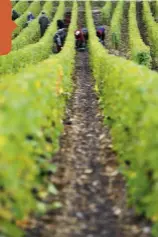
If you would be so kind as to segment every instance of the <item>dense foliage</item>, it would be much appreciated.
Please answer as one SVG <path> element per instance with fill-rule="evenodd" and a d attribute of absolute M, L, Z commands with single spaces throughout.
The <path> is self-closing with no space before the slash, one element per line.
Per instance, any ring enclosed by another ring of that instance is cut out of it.
<path fill-rule="evenodd" d="M 57 19 L 63 18 L 65 3 L 61 1 L 53 18 L 52 13 L 53 5 L 49 0 L 42 6 L 38 0 L 31 3 L 21 1 L 17 3 L 12 2 L 12 6 L 22 15 L 16 21 L 18 27 L 13 33 L 13 50 L 10 54 L 0 57 L 0 70 L 1 82 L 0 87 L 1 91 L 0 98 L 0 152 L 1 156 L 0 163 L 0 231 L 4 236 L 17 237 L 23 235 L 18 227 L 22 221 L 27 221 L 30 214 L 35 213 L 41 215 L 51 208 L 58 207 L 59 203 L 44 204 L 44 200 L 50 193 L 56 194 L 57 190 L 48 180 L 48 174 L 55 172 L 56 168 L 51 161 L 52 156 L 59 148 L 59 137 L 63 129 L 63 121 L 66 103 L 72 91 L 72 84 L 71 77 L 75 62 L 74 35 L 77 19 L 77 3 L 73 1 L 72 17 L 65 45 L 61 52 L 57 55 L 52 55 L 53 36 L 57 29 L 56 23 Z M 121 172 L 125 175 L 127 183 L 129 205 L 133 205 L 137 213 L 144 215 L 153 222 L 153 236 L 158 237 L 158 207 L 157 203 L 158 189 L 158 164 L 157 160 L 158 146 L 158 140 L 157 129 L 158 125 L 157 112 L 158 97 L 157 93 L 158 83 L 158 75 L 144 66 L 137 65 L 142 64 L 151 67 L 150 47 L 155 61 L 158 62 L 158 26 L 154 19 L 148 2 L 143 1 L 143 19 L 146 26 L 150 48 L 144 44 L 139 31 L 136 16 L 136 7 L 135 2 L 131 2 L 128 14 L 128 29 L 130 57 L 134 62 L 108 54 L 107 50 L 98 42 L 92 17 L 90 3 L 86 1 L 86 17 L 89 34 L 89 48 L 91 65 L 96 82 L 95 89 L 100 99 L 100 105 L 104 114 L 105 122 L 111 129 L 114 148 L 119 157 Z M 124 5 L 124 1 L 120 0 L 117 4 L 111 20 L 112 8 L 112 2 L 107 2 L 102 10 L 103 18 L 106 24 L 110 24 L 110 33 L 113 44 L 116 48 L 120 45 Z M 40 38 L 38 18 L 43 9 L 52 21 L 44 36 Z M 28 27 L 24 28 L 28 11 L 32 12 L 36 18 Z"/>
<path fill-rule="evenodd" d="M 117 5 L 114 11 L 110 25 L 110 32 L 113 46 L 117 49 L 120 43 L 121 37 L 121 25 L 123 17 L 124 4 L 124 0 L 122 0 L 117 2 Z"/>
<path fill-rule="evenodd" d="M 13 9 L 17 11 L 20 15 L 24 13 L 27 9 L 29 5 L 29 1 L 19 1 L 15 6 Z"/>
<path fill-rule="evenodd" d="M 145 23 L 147 31 L 148 39 L 151 49 L 152 54 L 154 57 L 156 63 L 158 66 L 158 43 L 157 45 L 158 39 L 158 25 L 154 19 L 152 15 L 151 8 L 150 10 L 149 2 L 145 1 L 143 1 L 143 19 Z"/>
<path fill-rule="evenodd" d="M 57 29 L 56 23 L 57 19 L 59 19 L 63 17 L 64 11 L 64 3 L 65 2 L 61 1 L 59 6 L 53 19 L 53 21 L 48 28 L 45 34 L 40 40 L 38 43 L 32 44 L 29 45 L 19 50 L 10 52 L 8 55 L 2 56 L 0 58 L 0 74 L 11 73 L 15 73 L 19 71 L 21 67 L 22 68 L 29 64 L 34 64 L 43 60 L 47 58 L 52 52 L 53 36 L 55 33 Z"/>
<path fill-rule="evenodd" d="M 12 37 L 13 39 L 19 35 L 24 28 L 25 24 L 27 20 L 27 16 L 28 12 L 32 12 L 32 13 L 36 18 L 39 13 L 41 9 L 41 5 L 39 1 L 35 1 L 33 2 L 32 3 L 28 8 L 15 22 L 17 26 L 12 35 Z M 38 30 L 38 27 L 37 28 Z"/>
<path fill-rule="evenodd" d="M 128 16 L 129 22 L 129 42 L 130 54 L 130 58 L 139 64 L 145 65 L 149 67 L 151 66 L 151 61 L 150 50 L 149 46 L 146 46 L 141 38 L 137 23 L 136 16 L 136 2 L 132 1 L 134 2 L 130 2 L 129 17 Z"/>
<path fill-rule="evenodd" d="M 107 24 L 109 24 L 111 19 L 112 9 L 112 1 L 107 1 L 109 2 L 106 2 L 104 7 L 102 9 L 102 15 L 103 21 Z"/>
<path fill-rule="evenodd" d="M 22 234 L 18 227 L 22 220 L 26 222 L 29 215 L 35 211 L 39 215 L 45 213 L 48 209 L 57 207 L 60 203 L 49 203 L 47 204 L 43 201 L 49 193 L 55 194 L 58 192 L 53 185 L 49 183 L 46 177 L 50 172 L 54 172 L 55 168 L 51 161 L 52 154 L 58 150 L 59 146 L 58 144 L 59 136 L 63 129 L 62 122 L 67 99 L 72 91 L 72 87 L 71 76 L 73 71 L 75 51 L 74 46 L 74 31 L 76 27 L 77 15 L 77 6 L 74 1 L 72 18 L 64 48 L 61 53 L 46 60 L 34 66 L 29 66 L 17 74 L 4 76 L 0 86 L 1 90 L 0 101 L 0 149 L 1 153 L 0 166 L 1 171 L 0 178 L 0 232 L 8 236 L 15 237 L 21 236 Z M 61 1 L 57 14 L 64 10 L 64 3 Z"/>
<path fill-rule="evenodd" d="M 38 16 L 37 18 L 30 23 L 27 28 L 26 28 L 21 32 L 19 36 L 14 39 L 12 45 L 12 50 L 17 50 L 24 47 L 25 46 L 29 44 L 36 43 L 40 38 L 40 27 L 38 22 L 39 18 Z M 53 2 L 51 1 L 49 1 L 45 3 L 42 10 L 43 11 L 45 12 L 50 21 L 52 20 Z M 41 8 L 40 2 L 33 2 L 32 4 L 32 8 L 34 3 L 35 10 L 36 8 L 36 13 L 39 13 L 39 12 Z M 30 10 L 31 13 L 32 11 L 33 15 L 35 11 Z M 24 22 L 26 22 L 26 16 L 23 18 L 25 19 Z M 42 14 L 40 12 L 39 16 Z M 23 15 L 27 15 L 27 12 L 26 14 Z M 36 14 L 35 15 L 36 17 Z"/>
<path fill-rule="evenodd" d="M 138 214 L 143 214 L 148 218 L 153 221 L 153 236 L 158 237 L 158 209 L 157 200 L 158 190 L 157 186 L 158 180 L 158 164 L 157 160 L 158 146 L 157 130 L 158 124 L 156 109 L 158 102 L 157 87 L 158 89 L 158 76 L 156 72 L 152 72 L 144 66 L 140 66 L 131 61 L 118 57 L 109 54 L 98 41 L 95 35 L 95 30 L 91 14 L 91 9 L 88 1 L 86 4 L 86 9 L 87 23 L 89 31 L 89 43 L 91 64 L 94 76 L 96 80 L 96 90 L 99 96 L 102 109 L 105 116 L 105 121 L 111 128 L 114 147 L 118 154 L 120 162 L 121 171 L 125 175 L 128 189 L 129 203 L 133 205 Z"/>

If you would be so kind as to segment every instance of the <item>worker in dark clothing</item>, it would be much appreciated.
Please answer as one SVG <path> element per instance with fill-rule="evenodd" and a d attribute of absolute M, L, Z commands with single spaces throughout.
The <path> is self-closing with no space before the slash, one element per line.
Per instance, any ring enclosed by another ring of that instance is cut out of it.
<path fill-rule="evenodd" d="M 99 43 L 100 41 L 103 45 L 104 44 L 105 34 L 105 27 L 103 26 L 98 26 L 96 29 L 96 34 L 99 39 Z"/>
<path fill-rule="evenodd" d="M 53 39 L 55 44 L 56 44 L 57 52 L 59 53 L 61 50 L 65 42 L 66 34 L 66 29 L 64 28 L 60 29 L 55 33 L 55 34 Z"/>
<path fill-rule="evenodd" d="M 76 49 L 83 48 L 81 47 L 85 46 L 85 39 L 83 33 L 81 29 L 77 30 L 75 32 L 76 45 Z"/>
<path fill-rule="evenodd" d="M 35 19 L 35 18 L 31 12 L 29 12 L 27 16 L 27 21 L 25 25 L 25 27 L 29 25 L 30 22 L 33 22 L 31 21 Z"/>
<path fill-rule="evenodd" d="M 87 44 L 88 38 L 88 32 L 87 28 L 83 28 L 81 29 L 82 31 L 86 42 Z"/>
<path fill-rule="evenodd" d="M 58 29 L 62 29 L 65 28 L 64 22 L 63 21 L 59 19 L 58 21 L 57 19 L 57 25 Z"/>
<path fill-rule="evenodd" d="M 35 19 L 34 15 L 30 12 L 29 11 L 27 18 L 27 22 L 30 22 Z"/>
<path fill-rule="evenodd" d="M 40 27 L 41 37 L 43 37 L 43 34 L 44 36 L 46 30 L 50 24 L 50 22 L 47 16 L 46 17 L 46 13 L 43 11 L 42 10 L 42 15 L 40 16 L 39 21 Z"/>
<path fill-rule="evenodd" d="M 87 28 L 81 28 L 75 31 L 76 44 L 76 47 L 77 49 L 84 48 L 86 45 L 88 38 L 88 32 Z"/>
<path fill-rule="evenodd" d="M 15 20 L 20 17 L 20 14 L 17 13 L 15 9 L 13 9 L 12 12 L 12 21 L 16 21 Z"/>

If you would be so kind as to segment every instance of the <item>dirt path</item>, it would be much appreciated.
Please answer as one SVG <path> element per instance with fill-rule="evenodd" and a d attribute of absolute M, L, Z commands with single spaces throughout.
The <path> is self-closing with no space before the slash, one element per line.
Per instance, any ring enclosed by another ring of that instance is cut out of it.
<path fill-rule="evenodd" d="M 64 162 L 65 168 L 67 170 L 65 179 L 67 184 L 63 189 L 65 204 L 61 214 L 56 217 L 58 227 L 52 235 L 56 237 L 75 237 L 79 236 L 84 237 L 96 236 L 123 237 L 123 234 L 120 229 L 117 220 L 112 211 L 112 205 L 107 193 L 109 184 L 105 164 L 110 161 L 113 165 L 114 155 L 110 150 L 111 143 L 107 131 L 102 124 L 102 120 L 99 114 L 96 95 L 93 90 L 92 81 L 88 61 L 88 52 L 83 53 L 78 53 L 76 59 L 76 74 L 75 72 L 76 89 L 72 101 L 71 107 L 68 113 L 71 121 L 67 127 L 61 145 L 61 149 L 57 157 L 58 162 Z M 110 168 L 113 169 L 115 170 L 115 166 Z"/>
<path fill-rule="evenodd" d="M 96 26 L 104 25 L 102 20 L 101 13 L 99 8 L 95 7 L 94 9 L 93 7 L 92 13 L 95 27 Z"/>

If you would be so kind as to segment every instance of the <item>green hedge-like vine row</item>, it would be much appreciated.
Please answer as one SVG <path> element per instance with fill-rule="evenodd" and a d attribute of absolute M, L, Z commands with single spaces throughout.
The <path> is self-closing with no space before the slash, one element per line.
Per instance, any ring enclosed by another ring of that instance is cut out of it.
<path fill-rule="evenodd" d="M 156 0 L 155 5 L 155 18 L 158 19 L 158 1 Z"/>
<path fill-rule="evenodd" d="M 24 26 L 27 21 L 27 16 L 28 12 L 32 12 L 35 17 L 37 17 L 37 16 L 39 13 L 41 9 L 41 6 L 39 1 L 34 1 L 34 2 L 30 4 L 28 8 L 15 22 L 17 26 L 15 30 L 13 31 L 12 38 L 13 39 L 19 35 L 20 33 L 24 28 Z"/>
<path fill-rule="evenodd" d="M 11 1 L 12 7 L 15 7 L 16 3 L 16 1 Z"/>
<path fill-rule="evenodd" d="M 136 16 L 136 2 L 130 2 L 129 17 L 128 15 L 129 23 L 129 30 L 128 28 L 129 34 L 129 42 L 130 54 L 130 58 L 139 64 L 145 65 L 149 67 L 151 66 L 151 61 L 150 50 L 149 46 L 145 45 L 142 39 L 141 38 L 137 23 Z"/>
<path fill-rule="evenodd" d="M 24 13 L 27 9 L 29 6 L 29 5 L 28 1 L 20 1 L 14 6 L 14 10 L 16 10 L 20 15 Z"/>
<path fill-rule="evenodd" d="M 8 55 L 2 56 L 0 58 L 0 74 L 12 73 L 16 73 L 17 72 L 22 68 L 26 67 L 26 65 L 30 64 L 34 64 L 43 60 L 47 58 L 52 52 L 53 35 L 54 35 L 57 29 L 56 21 L 61 18 L 62 19 L 64 12 L 64 2 L 60 2 L 60 4 L 55 15 L 53 19 L 53 21 L 46 31 L 44 36 L 42 37 L 38 43 L 32 44 L 27 46 L 22 49 L 15 51 L 10 52 Z"/>
<path fill-rule="evenodd" d="M 118 1 L 112 17 L 110 28 L 110 33 L 113 46 L 117 48 L 120 43 L 121 37 L 121 25 L 123 17 L 124 5 L 124 0 L 120 0 L 122 1 Z"/>
<path fill-rule="evenodd" d="M 110 22 L 112 11 L 112 1 L 108 1 L 108 3 L 107 1 L 101 11 L 102 12 L 102 16 L 103 22 L 104 20 L 106 24 L 109 24 Z"/>
<path fill-rule="evenodd" d="M 158 39 L 158 25 L 155 21 L 152 15 L 150 7 L 148 2 L 147 1 L 143 1 L 143 19 L 145 23 L 147 31 L 148 39 L 150 46 L 152 54 L 154 57 L 156 63 L 158 66 L 158 43 L 157 45 Z"/>
<path fill-rule="evenodd" d="M 157 202 L 158 190 L 157 186 L 158 180 L 158 164 L 157 160 L 158 148 L 158 136 L 157 132 L 158 122 L 157 115 L 158 93 L 158 74 L 148 69 L 147 67 L 138 65 L 131 61 L 111 55 L 109 55 L 102 45 L 98 41 L 95 34 L 95 30 L 91 13 L 92 12 L 88 1 L 86 4 L 86 12 L 87 24 L 89 32 L 89 44 L 91 64 L 93 70 L 93 74 L 96 80 L 96 84 L 95 88 L 100 98 L 101 105 L 105 116 L 105 122 L 108 123 L 111 128 L 114 149 L 117 153 L 119 157 L 121 171 L 125 175 L 128 189 L 129 204 L 134 206 L 137 213 L 145 214 L 144 215 L 153 222 L 152 234 L 156 237 L 158 236 L 158 207 Z"/>
<path fill-rule="evenodd" d="M 74 31 L 76 29 L 77 17 L 77 5 L 75 1 L 73 4 L 72 19 L 68 32 L 68 36 L 63 50 L 57 56 L 52 56 L 48 59 L 34 66 L 30 66 L 26 68 L 19 73 L 14 75 L 6 75 L 3 82 L 0 85 L 1 92 L 0 99 L 0 124 L 1 128 L 0 133 L 0 149 L 1 153 L 0 166 L 1 171 L 0 178 L 0 232 L 10 237 L 18 237 L 23 235 L 18 227 L 23 222 L 27 222 L 29 214 L 35 211 L 38 215 L 42 215 L 50 208 L 56 208 L 60 203 L 47 204 L 42 201 L 50 193 L 54 194 L 58 192 L 53 185 L 48 182 L 46 175 L 50 171 L 55 172 L 55 167 L 51 162 L 52 156 L 59 148 L 58 142 L 59 136 L 63 130 L 63 126 L 62 121 L 64 114 L 67 99 L 71 93 L 72 89 L 72 83 L 71 76 L 73 71 L 74 65 L 75 50 Z M 32 192 L 38 196 L 37 200 L 32 193 Z M 63 6 L 62 2 L 59 7 Z"/>
<path fill-rule="evenodd" d="M 20 49 L 29 44 L 36 43 L 40 38 L 40 27 L 38 21 L 38 16 L 37 19 L 35 19 L 30 23 L 28 27 L 21 32 L 13 41 L 12 46 L 12 50 L 16 50 Z M 46 15 L 48 16 L 49 20 L 52 20 L 52 16 L 53 4 L 52 6 L 53 2 L 51 1 L 49 1 L 44 4 L 43 11 L 45 11 Z M 36 13 L 39 13 L 40 9 L 41 9 L 40 2 L 34 2 L 34 4 L 38 4 L 34 7 L 36 9 Z M 25 21 L 24 21 L 26 24 L 26 16 L 24 17 Z M 34 14 L 34 11 L 30 11 Z M 27 16 L 27 13 L 26 14 Z M 39 15 L 40 17 L 40 14 Z"/>

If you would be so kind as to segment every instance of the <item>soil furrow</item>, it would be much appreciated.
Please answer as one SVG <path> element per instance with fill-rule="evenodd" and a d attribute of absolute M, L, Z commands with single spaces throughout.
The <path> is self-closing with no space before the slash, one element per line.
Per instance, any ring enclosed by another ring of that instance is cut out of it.
<path fill-rule="evenodd" d="M 136 13 L 138 14 L 136 14 L 138 26 L 140 33 L 142 39 L 146 45 L 150 45 L 149 44 L 147 37 L 147 30 L 143 20 L 142 10 L 143 10 L 142 6 L 142 2 L 136 2 L 136 11 L 137 9 Z"/>
<path fill-rule="evenodd" d="M 123 233 L 121 231 L 117 222 L 118 222 L 112 211 L 112 204 L 107 194 L 109 182 L 106 172 L 105 163 L 115 158 L 113 153 L 109 151 L 110 141 L 109 136 L 107 136 L 107 130 L 103 127 L 102 120 L 99 114 L 97 99 L 93 89 L 91 76 L 88 61 L 88 52 L 78 53 L 76 59 L 76 70 L 75 72 L 76 88 L 72 101 L 72 106 L 69 112 L 70 120 L 72 124 L 66 130 L 66 134 L 61 145 L 61 150 L 58 155 L 58 159 L 61 161 L 63 160 L 68 171 L 68 185 L 64 187 L 63 192 L 65 195 L 65 205 L 61 214 L 57 218 L 60 223 L 53 236 L 58 237 L 96 236 L 123 237 Z"/>

